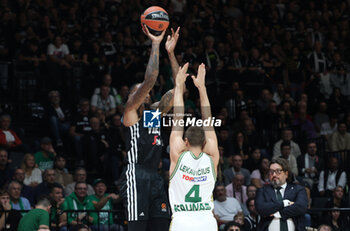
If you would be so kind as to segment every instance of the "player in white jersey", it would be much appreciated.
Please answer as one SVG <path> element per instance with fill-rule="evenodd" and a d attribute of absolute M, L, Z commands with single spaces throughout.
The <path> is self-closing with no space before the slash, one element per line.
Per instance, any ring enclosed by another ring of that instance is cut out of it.
<path fill-rule="evenodd" d="M 172 231 L 181 231 L 198 230 L 213 231 L 218 229 L 217 223 L 212 211 L 214 207 L 212 194 L 216 179 L 216 172 L 219 159 L 219 154 L 216 134 L 211 123 L 206 127 L 193 126 L 188 128 L 183 139 L 184 130 L 183 125 L 184 105 L 183 94 L 185 82 L 187 76 L 188 62 L 179 71 L 176 78 L 176 83 L 174 97 L 174 121 L 172 131 L 170 137 L 170 172 L 169 199 L 173 214 L 170 229 Z M 205 86 L 205 65 L 201 64 L 198 69 L 197 77 L 192 76 L 193 82 L 199 91 L 201 107 L 202 121 L 211 117 L 211 110 Z"/>

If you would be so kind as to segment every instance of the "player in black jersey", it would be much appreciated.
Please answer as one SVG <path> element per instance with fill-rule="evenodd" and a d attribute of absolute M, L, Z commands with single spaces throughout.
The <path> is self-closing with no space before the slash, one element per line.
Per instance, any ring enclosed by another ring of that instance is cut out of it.
<path fill-rule="evenodd" d="M 148 226 L 151 230 L 162 231 L 169 230 L 170 216 L 170 209 L 167 200 L 167 195 L 164 189 L 164 184 L 162 179 L 157 172 L 161 157 L 162 147 L 162 141 L 160 131 L 160 127 L 155 127 L 149 128 L 147 123 L 144 119 L 144 112 L 148 112 L 151 117 L 151 122 L 155 118 L 160 118 L 159 116 L 169 111 L 172 107 L 174 89 L 170 90 L 164 94 L 159 102 L 152 104 L 148 109 L 149 93 L 155 84 L 159 71 L 159 47 L 165 33 L 165 30 L 160 36 L 154 36 L 147 31 L 147 35 L 152 41 L 152 48 L 143 83 L 134 86 L 131 90 L 125 107 L 123 119 L 124 131 L 126 141 L 127 159 L 127 167 L 123 172 L 121 184 L 121 194 L 124 199 L 128 220 L 128 231 L 144 231 Z M 175 33 L 172 29 L 172 35 L 167 37 L 165 47 L 168 53 L 172 69 L 173 78 L 176 77 L 179 67 L 175 56 L 174 51 L 179 35 L 179 27 Z M 150 109 L 155 111 L 144 111 Z"/>

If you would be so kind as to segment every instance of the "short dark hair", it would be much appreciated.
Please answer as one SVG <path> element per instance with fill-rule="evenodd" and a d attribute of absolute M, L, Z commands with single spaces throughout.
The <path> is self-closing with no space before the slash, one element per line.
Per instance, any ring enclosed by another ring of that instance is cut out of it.
<path fill-rule="evenodd" d="M 205 133 L 203 128 L 198 126 L 192 126 L 188 128 L 185 133 L 185 138 L 187 138 L 191 146 L 201 146 L 204 144 L 205 140 Z"/>
<path fill-rule="evenodd" d="M 254 198 L 248 198 L 246 202 L 247 209 L 249 206 L 250 201 L 254 201 L 256 199 Z"/>
<path fill-rule="evenodd" d="M 50 193 L 52 193 L 55 188 L 59 188 L 63 190 L 62 184 L 61 186 L 60 184 L 55 182 L 55 183 L 52 184 L 49 189 L 50 189 Z"/>
<path fill-rule="evenodd" d="M 3 189 L 1 189 L 0 192 L 0 196 L 9 195 L 8 191 Z"/>
<path fill-rule="evenodd" d="M 232 226 L 236 226 L 240 228 L 241 230 L 241 225 L 238 223 L 234 221 L 232 221 L 228 222 L 225 226 L 224 231 L 226 231 Z"/>
<path fill-rule="evenodd" d="M 283 141 L 280 146 L 281 151 L 284 149 L 282 148 L 286 146 L 291 147 L 291 145 L 290 141 Z"/>
<path fill-rule="evenodd" d="M 51 205 L 51 201 L 49 197 L 45 195 L 41 196 L 40 197 L 36 205 L 40 205 L 46 207 L 50 206 Z"/>
<path fill-rule="evenodd" d="M 76 189 L 79 184 L 85 184 L 87 186 L 89 185 L 85 182 L 79 181 L 78 183 L 77 181 L 74 188 Z"/>
<path fill-rule="evenodd" d="M 271 166 L 273 164 L 279 164 L 282 168 L 283 171 L 289 171 L 290 173 L 290 169 L 289 165 L 288 160 L 287 160 L 283 158 L 277 158 L 271 161 L 269 166 Z"/>

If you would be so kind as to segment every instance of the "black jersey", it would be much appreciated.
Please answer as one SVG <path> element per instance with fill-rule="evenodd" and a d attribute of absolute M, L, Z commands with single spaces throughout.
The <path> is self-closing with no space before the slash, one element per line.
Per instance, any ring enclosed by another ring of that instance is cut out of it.
<path fill-rule="evenodd" d="M 161 157 L 162 149 L 163 141 L 162 143 L 160 128 L 152 128 L 144 127 L 143 119 L 142 117 L 137 123 L 133 125 L 128 127 L 124 127 L 125 142 L 126 146 L 128 164 L 135 164 L 144 166 L 144 167 L 157 170 Z"/>

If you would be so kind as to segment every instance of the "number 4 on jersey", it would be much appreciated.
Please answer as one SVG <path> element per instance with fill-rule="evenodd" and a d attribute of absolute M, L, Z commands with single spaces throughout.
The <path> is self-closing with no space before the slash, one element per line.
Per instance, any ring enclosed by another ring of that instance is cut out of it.
<path fill-rule="evenodd" d="M 201 202 L 202 200 L 202 199 L 199 195 L 199 185 L 193 185 L 193 186 L 188 192 L 185 196 L 185 202 Z M 191 195 L 194 194 L 193 196 Z"/>

